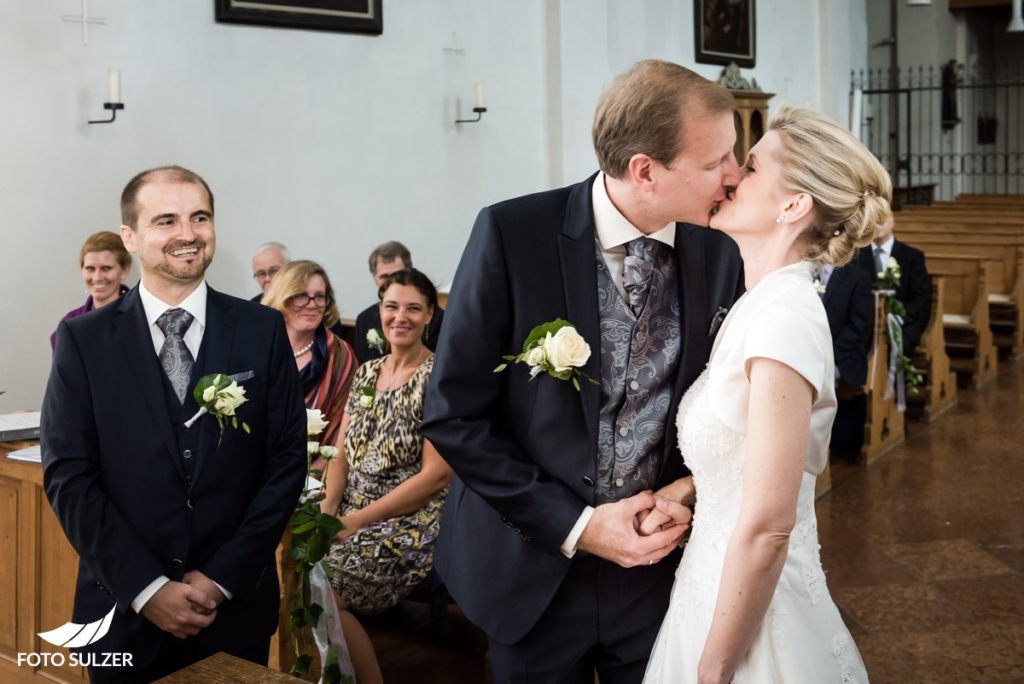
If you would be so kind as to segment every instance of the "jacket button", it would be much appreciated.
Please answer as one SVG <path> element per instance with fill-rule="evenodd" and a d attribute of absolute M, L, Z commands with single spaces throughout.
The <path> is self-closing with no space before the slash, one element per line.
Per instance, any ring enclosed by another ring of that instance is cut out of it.
<path fill-rule="evenodd" d="M 188 499 L 187 497 L 186 504 L 187 508 L 192 509 L 196 508 L 195 507 L 193 498 L 189 497 Z"/>
<path fill-rule="evenodd" d="M 192 451 L 190 449 L 186 449 L 183 451 L 183 455 L 184 459 L 190 459 L 192 455 Z"/>
<path fill-rule="evenodd" d="M 582 480 L 586 486 L 593 487 L 594 485 L 594 481 L 588 476 L 583 476 Z"/>
<path fill-rule="evenodd" d="M 183 566 L 183 561 L 179 559 L 175 558 L 176 559 L 173 559 L 171 563 L 173 568 L 177 570 L 180 570 Z"/>

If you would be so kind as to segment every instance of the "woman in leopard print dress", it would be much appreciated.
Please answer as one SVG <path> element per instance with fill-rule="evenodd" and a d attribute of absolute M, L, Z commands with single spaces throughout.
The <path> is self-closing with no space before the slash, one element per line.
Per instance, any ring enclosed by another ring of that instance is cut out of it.
<path fill-rule="evenodd" d="M 433 354 L 422 344 L 423 332 L 437 305 L 436 291 L 424 274 L 414 270 L 400 272 L 386 279 L 379 292 L 383 333 L 391 348 L 390 355 L 363 364 L 354 376 L 341 428 L 338 459 L 332 463 L 327 475 L 327 491 L 321 510 L 340 516 L 346 526 L 333 543 L 326 561 L 331 582 L 340 599 L 338 604 L 360 614 L 376 614 L 395 605 L 429 574 L 443 500 L 452 472 L 434 448 L 419 433 L 426 387 L 433 365 Z"/>

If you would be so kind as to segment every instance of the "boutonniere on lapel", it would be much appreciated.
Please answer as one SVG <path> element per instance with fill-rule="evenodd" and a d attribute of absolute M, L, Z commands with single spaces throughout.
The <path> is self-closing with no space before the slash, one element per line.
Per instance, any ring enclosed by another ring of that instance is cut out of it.
<path fill-rule="evenodd" d="M 235 380 L 230 378 L 227 374 L 217 373 L 201 377 L 193 390 L 193 396 L 196 402 L 200 407 L 196 414 L 185 423 L 185 428 L 190 428 L 203 415 L 208 413 L 216 417 L 222 439 L 226 424 L 230 423 L 236 430 L 240 426 L 247 433 L 251 432 L 248 424 L 243 421 L 239 421 L 236 415 L 236 409 L 248 400 L 245 396 L 245 389 Z"/>
<path fill-rule="evenodd" d="M 380 331 L 376 328 L 372 328 L 366 333 L 366 337 L 365 339 L 368 347 L 380 353 L 383 353 L 385 348 L 385 339 Z"/>
<path fill-rule="evenodd" d="M 590 346 L 568 321 L 558 318 L 553 321 L 541 324 L 533 328 L 525 340 L 520 355 L 503 355 L 504 362 L 494 369 L 495 374 L 504 371 L 510 363 L 524 363 L 530 367 L 531 381 L 543 372 L 558 380 L 571 381 L 574 388 L 580 390 L 579 378 L 583 378 L 597 385 L 597 381 L 578 370 L 585 365 L 591 354 Z"/>
<path fill-rule="evenodd" d="M 716 333 L 726 317 L 728 313 L 729 309 L 725 307 L 718 307 L 717 311 L 713 317 L 709 327 L 708 337 L 713 337 Z"/>
<path fill-rule="evenodd" d="M 356 391 L 356 403 L 359 408 L 364 409 L 370 408 L 374 403 L 376 396 L 376 389 L 372 386 L 369 385 L 358 388 Z"/>
<path fill-rule="evenodd" d="M 814 268 L 812 271 L 812 279 L 815 290 L 819 297 L 823 297 L 827 288 L 823 280 L 823 275 L 820 268 Z"/>

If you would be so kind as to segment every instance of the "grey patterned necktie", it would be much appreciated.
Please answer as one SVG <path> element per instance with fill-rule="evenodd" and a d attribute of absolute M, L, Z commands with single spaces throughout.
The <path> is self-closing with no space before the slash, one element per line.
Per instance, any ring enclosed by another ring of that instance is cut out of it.
<path fill-rule="evenodd" d="M 183 336 L 193 321 L 193 316 L 182 308 L 171 308 L 166 311 L 157 319 L 156 324 L 166 336 L 158 356 L 160 363 L 172 386 L 180 402 L 184 403 L 194 363 L 193 357 L 184 341 Z"/>
<path fill-rule="evenodd" d="M 876 274 L 884 273 L 885 269 L 882 258 L 883 254 L 883 249 L 880 247 L 875 247 L 873 251 L 876 270 Z"/>
<path fill-rule="evenodd" d="M 652 238 L 642 237 L 629 241 L 626 245 L 626 256 L 624 260 L 623 273 L 623 286 L 629 306 L 635 316 L 639 317 L 646 301 L 652 274 L 654 269 L 654 262 L 660 243 Z"/>

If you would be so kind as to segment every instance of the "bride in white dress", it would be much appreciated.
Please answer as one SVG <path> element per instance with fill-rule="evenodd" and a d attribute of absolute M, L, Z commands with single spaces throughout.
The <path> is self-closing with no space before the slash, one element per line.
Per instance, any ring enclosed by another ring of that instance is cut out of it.
<path fill-rule="evenodd" d="M 826 315 L 810 274 L 816 264 L 844 265 L 890 216 L 891 183 L 885 170 L 860 143 L 828 118 L 810 110 L 784 107 L 774 117 L 764 138 L 751 150 L 744 179 L 710 224 L 734 237 L 743 256 L 747 290 L 722 323 L 707 367 L 682 399 L 677 417 L 681 451 L 692 474 L 697 502 L 691 535 L 677 573 L 670 603 L 643 681 L 664 684 L 736 682 L 803 684 L 867 682 L 862 659 L 830 596 L 820 562 L 814 503 L 815 480 L 826 464 L 830 431 L 836 408 L 832 343 Z M 657 494 L 679 500 L 686 488 L 681 481 Z M 669 518 L 656 512 L 642 524 L 647 531 Z"/>

